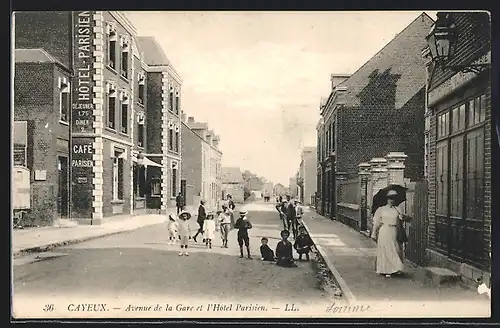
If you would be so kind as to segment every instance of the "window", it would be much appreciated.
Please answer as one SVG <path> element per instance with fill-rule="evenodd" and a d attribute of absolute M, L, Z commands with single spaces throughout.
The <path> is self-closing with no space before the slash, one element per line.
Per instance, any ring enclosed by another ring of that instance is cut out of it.
<path fill-rule="evenodd" d="M 447 110 L 437 116 L 437 134 L 438 140 L 436 146 L 436 214 L 454 219 L 481 219 L 483 214 L 484 180 L 484 127 L 486 107 L 486 95 L 478 95 Z"/>
<path fill-rule="evenodd" d="M 142 105 L 144 105 L 145 95 L 145 77 L 143 73 L 141 72 L 140 71 L 138 78 L 139 83 L 138 88 L 138 103 Z"/>
<path fill-rule="evenodd" d="M 161 196 L 161 182 L 159 178 L 152 178 L 151 183 L 151 196 L 157 196 L 155 197 Z"/>
<path fill-rule="evenodd" d="M 137 138 L 137 143 L 139 147 L 144 147 L 144 130 L 145 116 L 143 112 L 139 112 L 138 115 L 137 133 L 138 139 Z"/>
<path fill-rule="evenodd" d="M 60 121 L 63 122 L 67 123 L 69 122 L 70 100 L 70 82 L 66 80 L 65 76 L 64 78 L 59 78 L 60 98 Z"/>
<path fill-rule="evenodd" d="M 179 99 L 180 101 L 179 91 L 176 91 L 175 100 L 175 112 L 178 116 L 179 112 Z"/>
<path fill-rule="evenodd" d="M 107 49 L 108 47 L 107 55 L 108 63 L 107 61 L 108 66 L 115 70 L 116 70 L 116 54 L 117 38 L 116 27 L 111 23 L 110 22 L 107 26 L 107 30 L 106 31 L 108 36 Z"/>
<path fill-rule="evenodd" d="M 113 200 L 123 200 L 124 190 L 124 180 L 123 182 L 124 174 L 124 161 L 123 156 L 124 152 L 122 151 L 115 150 L 113 161 Z"/>
<path fill-rule="evenodd" d="M 485 121 L 486 98 L 486 96 L 485 95 L 481 95 L 470 100 L 469 103 L 469 116 L 468 120 L 469 126 L 470 126 L 482 123 Z"/>
<path fill-rule="evenodd" d="M 126 36 L 122 36 L 121 39 L 121 76 L 127 79 L 128 79 L 129 63 L 129 44 L 128 37 Z"/>
<path fill-rule="evenodd" d="M 107 86 L 107 95 L 108 93 L 107 100 L 108 105 L 107 112 L 108 110 L 107 120 L 107 124 L 108 128 L 112 129 L 116 129 L 116 86 L 112 83 L 108 83 Z"/>
<path fill-rule="evenodd" d="M 169 98 L 169 111 L 173 112 L 173 87 L 170 87 Z"/>
<path fill-rule="evenodd" d="M 128 126 L 129 122 L 128 121 L 129 101 L 128 95 L 126 93 L 122 92 L 120 95 L 121 99 L 121 133 L 127 134 L 128 132 Z"/>
<path fill-rule="evenodd" d="M 173 146 L 174 131 L 173 127 L 169 127 L 169 147 L 168 149 L 172 151 L 174 149 Z"/>
<path fill-rule="evenodd" d="M 175 139 L 174 143 L 175 147 L 175 152 L 179 152 L 179 129 L 180 128 L 176 127 L 175 132 L 175 136 L 174 140 Z"/>
<path fill-rule="evenodd" d="M 177 194 L 177 169 L 178 165 L 177 162 L 172 162 L 172 167 L 171 184 L 171 188 L 172 186 L 171 193 L 172 197 L 175 197 Z"/>

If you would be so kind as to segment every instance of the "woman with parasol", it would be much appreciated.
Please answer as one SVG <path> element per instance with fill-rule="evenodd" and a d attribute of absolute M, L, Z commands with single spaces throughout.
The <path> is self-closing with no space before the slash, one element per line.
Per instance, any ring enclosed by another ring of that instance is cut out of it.
<path fill-rule="evenodd" d="M 394 274 L 401 274 L 404 268 L 403 259 L 403 249 L 402 244 L 407 241 L 402 224 L 403 220 L 409 220 L 409 217 L 400 213 L 397 206 L 406 200 L 406 188 L 398 185 L 391 185 L 379 191 L 374 197 L 372 210 L 373 214 L 373 225 L 372 238 L 377 241 L 377 249 L 376 272 L 390 278 Z"/>

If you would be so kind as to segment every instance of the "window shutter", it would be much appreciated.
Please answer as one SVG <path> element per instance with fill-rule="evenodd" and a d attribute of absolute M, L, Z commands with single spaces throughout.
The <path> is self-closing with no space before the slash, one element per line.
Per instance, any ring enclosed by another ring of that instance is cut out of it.
<path fill-rule="evenodd" d="M 123 158 L 118 158 L 118 199 L 123 200 L 124 198 L 124 180 L 123 182 L 124 176 L 124 162 Z"/>

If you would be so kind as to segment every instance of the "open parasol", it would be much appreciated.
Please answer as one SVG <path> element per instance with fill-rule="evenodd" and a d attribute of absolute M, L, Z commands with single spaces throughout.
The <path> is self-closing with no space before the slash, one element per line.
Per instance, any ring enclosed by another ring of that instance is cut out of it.
<path fill-rule="evenodd" d="M 406 194 L 407 188 L 403 186 L 395 184 L 391 184 L 382 189 L 381 188 L 373 198 L 371 211 L 373 215 L 378 208 L 387 204 L 387 195 L 388 191 L 393 190 L 397 193 L 396 197 L 394 198 L 396 207 L 406 200 Z"/>

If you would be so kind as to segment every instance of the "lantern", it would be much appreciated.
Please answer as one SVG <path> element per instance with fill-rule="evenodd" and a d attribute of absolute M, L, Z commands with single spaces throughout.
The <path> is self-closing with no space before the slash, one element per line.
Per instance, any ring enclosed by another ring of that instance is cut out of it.
<path fill-rule="evenodd" d="M 444 65 L 453 58 L 455 48 L 457 39 L 456 27 L 449 13 L 439 12 L 437 15 L 437 19 L 432 30 L 426 38 L 433 61 L 438 62 Z"/>

